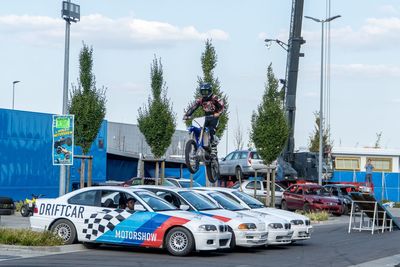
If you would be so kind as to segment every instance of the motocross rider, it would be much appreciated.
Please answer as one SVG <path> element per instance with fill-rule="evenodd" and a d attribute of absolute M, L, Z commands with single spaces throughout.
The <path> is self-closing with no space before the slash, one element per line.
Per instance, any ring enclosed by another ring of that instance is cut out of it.
<path fill-rule="evenodd" d="M 212 87 L 210 83 L 201 83 L 199 89 L 201 97 L 195 100 L 188 108 L 185 114 L 183 119 L 186 120 L 190 119 L 190 116 L 201 106 L 206 116 L 205 123 L 204 127 L 208 127 L 210 132 L 211 144 L 211 153 L 215 156 L 217 155 L 217 151 L 218 137 L 215 136 L 216 131 L 219 121 L 219 117 L 224 111 L 224 101 L 217 96 L 212 93 Z"/>

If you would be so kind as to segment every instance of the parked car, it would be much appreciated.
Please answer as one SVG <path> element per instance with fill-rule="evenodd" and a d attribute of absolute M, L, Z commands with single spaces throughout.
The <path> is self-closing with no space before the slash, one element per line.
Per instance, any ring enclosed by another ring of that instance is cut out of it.
<path fill-rule="evenodd" d="M 331 196 L 330 193 L 325 190 L 325 188 L 317 184 L 294 184 L 287 188 L 283 193 L 281 205 L 282 209 L 293 210 L 303 210 L 307 212 L 314 210 L 325 210 L 335 215 L 340 216 L 342 213 L 342 204 L 341 200 L 337 197 Z"/>
<path fill-rule="evenodd" d="M 355 185 L 347 184 L 328 184 L 323 187 L 330 193 L 330 194 L 339 198 L 342 202 L 343 203 L 342 208 L 342 214 L 349 214 L 350 210 L 351 210 L 352 200 L 349 194 L 353 192 L 357 192 L 357 189 Z"/>
<path fill-rule="evenodd" d="M 254 196 L 254 187 L 256 183 L 256 197 L 265 197 L 271 194 L 267 192 L 267 185 L 266 181 L 264 181 L 244 180 L 243 182 L 242 180 L 242 191 L 247 194 L 253 196 Z M 281 206 L 281 202 L 283 193 L 285 189 L 281 186 L 280 185 L 275 183 L 275 205 L 279 207 Z M 240 185 L 238 181 L 231 187 L 234 189 L 240 189 Z"/>
<path fill-rule="evenodd" d="M 248 216 L 231 211 L 222 209 L 221 207 L 215 204 L 207 198 L 192 190 L 181 188 L 170 188 L 159 186 L 137 186 L 137 188 L 145 189 L 150 191 L 174 205 L 176 207 L 188 210 L 196 214 L 200 214 L 219 219 L 229 225 L 229 229 L 232 233 L 232 237 L 230 247 L 233 248 L 236 246 L 243 247 L 252 247 L 266 245 L 269 235 L 265 222 L 252 216 Z"/>
<path fill-rule="evenodd" d="M 190 188 L 190 183 L 191 183 L 190 179 L 180 178 L 174 178 L 169 177 L 165 178 L 167 181 L 173 183 L 176 187 L 185 188 Z M 201 187 L 203 186 L 194 180 L 192 182 L 192 187 Z"/>
<path fill-rule="evenodd" d="M 8 197 L 0 197 L 0 215 L 10 215 L 14 214 L 15 210 L 15 206 L 12 198 Z"/>
<path fill-rule="evenodd" d="M 227 225 L 220 220 L 203 215 L 180 210 L 151 192 L 141 189 L 128 188 L 119 186 L 102 186 L 79 189 L 54 199 L 42 198 L 37 200 L 34 215 L 30 217 L 31 229 L 39 231 L 50 230 L 62 238 L 67 245 L 79 241 L 91 246 L 105 244 L 159 248 L 164 248 L 171 254 L 177 256 L 184 256 L 193 251 L 214 250 L 229 247 L 231 236 Z M 134 209 L 128 211 L 122 207 L 121 199 L 130 200 L 132 197 L 134 201 Z"/>
<path fill-rule="evenodd" d="M 221 159 L 219 163 L 220 165 L 220 176 L 235 176 L 238 181 L 240 176 L 243 180 L 243 178 L 253 176 L 255 175 L 255 169 L 260 170 L 265 170 L 267 167 L 263 162 L 259 155 L 256 151 L 248 150 L 238 150 L 228 154 L 225 158 Z"/>
<path fill-rule="evenodd" d="M 142 185 L 142 178 L 140 177 L 134 177 L 122 183 L 121 185 L 127 187 L 129 186 Z M 143 180 L 143 184 L 146 185 L 156 185 L 156 181 L 158 182 L 157 184 L 161 184 L 161 178 L 144 177 Z M 162 185 L 167 186 L 175 187 L 176 185 L 173 183 L 172 183 L 165 178 L 164 177 Z"/>
<path fill-rule="evenodd" d="M 310 239 L 313 228 L 310 221 L 306 216 L 292 212 L 275 208 L 267 207 L 262 203 L 256 199 L 243 192 L 236 189 L 219 187 L 215 187 L 207 188 L 203 187 L 201 188 L 195 188 L 196 191 L 206 190 L 210 190 L 224 194 L 227 197 L 234 202 L 238 203 L 240 205 L 244 208 L 248 209 L 256 214 L 262 214 L 271 215 L 290 221 L 291 225 L 291 228 L 294 232 L 292 238 L 292 242 Z"/>
<path fill-rule="evenodd" d="M 242 206 L 238 203 L 234 201 L 220 192 L 205 188 L 205 190 L 194 190 L 211 199 L 215 204 L 217 204 L 226 210 L 235 211 L 240 214 L 248 216 L 253 216 L 265 222 L 268 228 L 268 245 L 281 245 L 290 244 L 292 241 L 292 237 L 294 232 L 291 228 L 291 224 L 288 220 L 268 214 L 257 213 L 250 210 Z"/>

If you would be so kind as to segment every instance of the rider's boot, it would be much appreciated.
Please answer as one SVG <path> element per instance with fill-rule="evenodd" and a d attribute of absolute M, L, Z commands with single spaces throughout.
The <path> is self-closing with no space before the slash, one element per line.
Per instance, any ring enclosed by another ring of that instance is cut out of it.
<path fill-rule="evenodd" d="M 219 142 L 219 138 L 217 136 L 213 136 L 211 140 L 211 156 L 215 157 L 216 159 L 217 157 L 217 152 L 218 154 L 217 146 Z"/>

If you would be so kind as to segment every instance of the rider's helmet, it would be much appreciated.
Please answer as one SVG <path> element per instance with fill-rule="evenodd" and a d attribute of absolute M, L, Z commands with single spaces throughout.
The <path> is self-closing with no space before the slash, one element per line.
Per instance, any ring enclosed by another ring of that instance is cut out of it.
<path fill-rule="evenodd" d="M 209 99 L 211 97 L 212 93 L 212 87 L 210 83 L 201 83 L 200 86 L 200 93 L 204 100 Z"/>

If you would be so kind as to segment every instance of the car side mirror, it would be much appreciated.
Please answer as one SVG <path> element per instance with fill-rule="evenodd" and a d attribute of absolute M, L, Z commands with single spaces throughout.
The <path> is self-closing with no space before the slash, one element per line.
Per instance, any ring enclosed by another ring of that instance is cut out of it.
<path fill-rule="evenodd" d="M 180 204 L 180 209 L 186 211 L 190 209 L 191 208 L 187 205 L 182 204 L 181 206 Z"/>
<path fill-rule="evenodd" d="M 134 209 L 136 211 L 146 211 L 145 207 L 141 204 L 136 204 L 135 202 Z"/>

